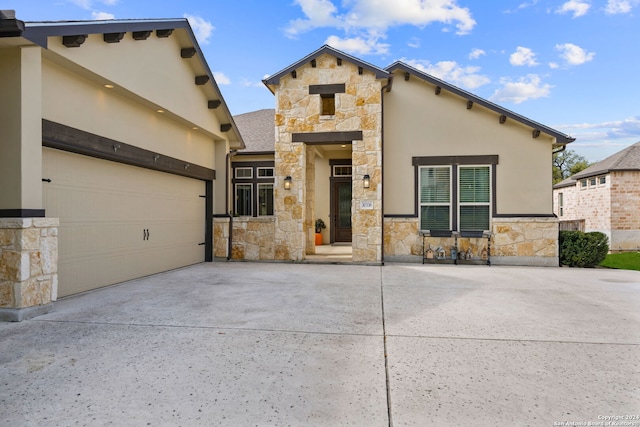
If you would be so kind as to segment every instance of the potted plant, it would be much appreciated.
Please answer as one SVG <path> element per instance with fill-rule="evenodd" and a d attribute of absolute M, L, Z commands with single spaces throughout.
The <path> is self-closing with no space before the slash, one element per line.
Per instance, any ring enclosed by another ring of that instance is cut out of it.
<path fill-rule="evenodd" d="M 315 224 L 315 245 L 322 245 L 322 229 L 326 229 L 326 225 L 322 219 L 316 219 Z"/>

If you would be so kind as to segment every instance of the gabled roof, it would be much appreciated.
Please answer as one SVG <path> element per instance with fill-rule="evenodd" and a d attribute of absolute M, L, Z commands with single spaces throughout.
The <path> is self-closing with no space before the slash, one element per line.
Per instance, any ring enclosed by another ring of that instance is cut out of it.
<path fill-rule="evenodd" d="M 383 69 L 368 63 L 338 50 L 328 45 L 325 45 L 300 60 L 263 80 L 263 83 L 268 86 L 271 85 L 278 85 L 282 77 L 288 74 L 292 71 L 315 59 L 324 54 L 328 54 L 342 60 L 347 61 L 375 74 L 376 78 L 388 78 L 391 74 Z"/>
<path fill-rule="evenodd" d="M 46 49 L 48 45 L 48 38 L 58 36 L 62 37 L 95 34 L 102 34 L 155 31 L 167 31 L 179 29 L 183 29 L 188 36 L 204 71 L 209 78 L 207 84 L 212 85 L 215 94 L 222 102 L 220 107 L 224 116 L 231 124 L 231 130 L 237 137 L 236 141 L 244 148 L 244 143 L 231 114 L 206 60 L 187 19 L 178 18 L 176 19 L 147 19 L 117 20 L 69 21 L 41 22 L 24 22 L 24 29 L 20 36 Z"/>
<path fill-rule="evenodd" d="M 590 166 L 584 170 L 570 177 L 576 180 L 613 171 L 640 170 L 640 142 L 638 142 Z"/>
<path fill-rule="evenodd" d="M 275 109 L 263 109 L 238 115 L 234 117 L 236 123 L 244 141 L 246 146 L 246 151 L 241 152 L 241 154 L 275 152 Z"/>
<path fill-rule="evenodd" d="M 482 98 L 421 71 L 400 61 L 397 61 L 385 69 L 390 73 L 400 70 L 413 75 L 441 88 L 473 102 L 523 124 L 527 126 L 556 138 L 556 144 L 561 145 L 568 144 L 576 139 L 542 124 L 529 119 Z"/>
<path fill-rule="evenodd" d="M 556 189 L 575 185 L 578 180 L 608 173 L 612 171 L 640 171 L 640 141 L 592 165 L 580 172 L 554 185 L 553 188 Z"/>

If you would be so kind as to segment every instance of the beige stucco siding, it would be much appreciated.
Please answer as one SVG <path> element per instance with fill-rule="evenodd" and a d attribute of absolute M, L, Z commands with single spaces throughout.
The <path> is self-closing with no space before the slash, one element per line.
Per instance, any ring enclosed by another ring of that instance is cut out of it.
<path fill-rule="evenodd" d="M 497 214 L 552 214 L 551 180 L 552 137 L 542 134 L 536 139 L 532 138 L 532 129 L 509 119 L 503 124 L 499 124 L 499 114 L 475 104 L 470 110 L 466 108 L 466 100 L 445 90 L 436 96 L 434 86 L 412 75 L 409 81 L 405 81 L 402 75 L 397 75 L 394 81 L 392 91 L 384 94 L 384 165 L 385 215 L 400 215 L 413 214 L 415 209 L 415 182 L 412 160 L 413 156 L 498 155 L 500 160 L 496 170 L 497 183 L 496 188 Z"/>
<path fill-rule="evenodd" d="M 136 146 L 162 154 L 213 169 L 215 153 L 212 138 L 146 106 L 130 99 L 93 81 L 78 75 L 46 59 L 43 63 L 43 118 L 105 137 Z"/>

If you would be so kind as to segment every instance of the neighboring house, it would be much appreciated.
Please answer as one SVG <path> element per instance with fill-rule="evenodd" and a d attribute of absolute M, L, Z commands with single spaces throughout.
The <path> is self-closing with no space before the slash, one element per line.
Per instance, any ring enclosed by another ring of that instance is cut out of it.
<path fill-rule="evenodd" d="M 491 255 L 493 264 L 558 266 L 558 221 L 554 214 L 550 192 L 552 184 L 552 152 L 573 141 L 571 137 L 476 96 L 399 61 L 383 69 L 325 45 L 318 50 L 264 80 L 265 84 L 275 96 L 276 110 L 264 110 L 235 117 L 250 152 L 233 157 L 232 243 L 216 245 L 216 256 L 243 259 L 298 261 L 315 252 L 314 223 L 318 217 L 329 226 L 323 232 L 323 243 L 352 243 L 354 263 L 375 263 L 420 259 L 423 254 L 423 234 L 430 235 L 425 244 L 444 247 L 448 257 L 458 235 L 491 236 Z M 488 250 L 486 238 L 459 238 L 457 247 L 479 257 Z M 228 239 L 229 218 L 216 219 L 216 236 Z M 452 237 L 432 237 L 441 233 Z"/>
<path fill-rule="evenodd" d="M 560 220 L 561 226 L 566 224 L 566 228 L 580 229 L 587 232 L 598 231 L 608 234 L 611 252 L 640 250 L 640 141 L 591 166 L 554 186 L 554 212 Z"/>
<path fill-rule="evenodd" d="M 226 213 L 224 177 L 228 150 L 244 148 L 244 144 L 186 19 L 23 23 L 10 11 L 1 11 L 0 18 L 0 128 L 2 132 L 0 163 L 0 319 L 18 320 L 49 310 L 55 298 L 195 263 L 213 260 L 213 215 Z"/>

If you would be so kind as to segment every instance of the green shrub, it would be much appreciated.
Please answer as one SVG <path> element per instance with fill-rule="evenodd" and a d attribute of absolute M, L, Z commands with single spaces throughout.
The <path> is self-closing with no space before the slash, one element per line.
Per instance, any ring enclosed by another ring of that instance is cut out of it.
<path fill-rule="evenodd" d="M 559 236 L 560 260 L 560 264 L 575 267 L 594 267 L 604 260 L 609 250 L 608 238 L 604 233 L 598 232 L 592 232 L 586 233 L 578 231 L 561 231 Z"/>

